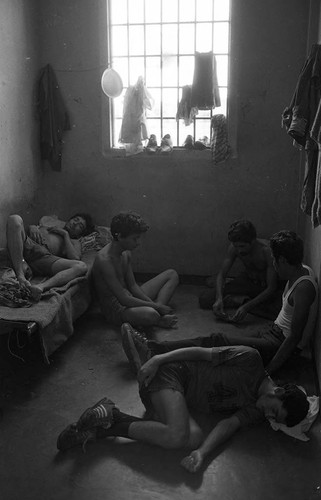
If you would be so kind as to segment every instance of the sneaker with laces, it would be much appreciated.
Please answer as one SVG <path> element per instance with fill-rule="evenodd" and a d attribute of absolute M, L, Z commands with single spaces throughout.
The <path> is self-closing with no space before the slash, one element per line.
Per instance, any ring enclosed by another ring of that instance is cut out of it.
<path fill-rule="evenodd" d="M 106 397 L 105 397 L 89 408 L 81 415 L 77 423 L 77 428 L 84 431 L 98 427 L 102 427 L 106 429 L 110 428 L 114 422 L 113 410 L 117 408 L 114 403 Z"/>
<path fill-rule="evenodd" d="M 151 351 L 148 346 L 148 341 L 144 334 L 141 333 L 136 330 L 128 323 L 124 323 L 121 327 L 122 343 L 123 349 L 128 359 L 131 368 L 134 374 L 137 375 L 141 367 L 151 356 Z"/>
<path fill-rule="evenodd" d="M 66 450 L 79 445 L 82 445 L 83 450 L 85 453 L 85 447 L 88 441 L 96 441 L 96 429 L 79 430 L 76 423 L 67 426 L 61 433 L 58 437 L 57 442 L 57 446 L 58 450 L 62 451 L 66 451 Z"/>

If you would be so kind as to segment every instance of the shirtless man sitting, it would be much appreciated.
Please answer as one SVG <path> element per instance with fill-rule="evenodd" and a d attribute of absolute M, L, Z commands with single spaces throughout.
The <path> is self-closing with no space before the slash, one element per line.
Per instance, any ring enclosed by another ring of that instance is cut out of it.
<path fill-rule="evenodd" d="M 234 322 L 239 322 L 243 320 L 248 312 L 258 305 L 271 299 L 277 290 L 278 284 L 277 274 L 273 266 L 271 254 L 268 241 L 263 239 L 257 239 L 256 229 L 250 221 L 246 220 L 238 220 L 231 224 L 228 234 L 228 238 L 230 242 L 227 253 L 216 279 L 216 288 L 204 291 L 199 298 L 200 308 L 207 309 L 213 308 L 214 315 L 222 319 L 228 319 L 224 309 L 225 305 L 235 305 L 233 302 L 233 295 L 244 296 L 248 297 L 243 304 L 239 306 L 235 313 L 230 319 Z M 244 271 L 234 278 L 228 278 L 228 274 L 233 265 L 238 259 L 243 265 Z"/>
<path fill-rule="evenodd" d="M 131 252 L 138 247 L 141 237 L 149 228 L 145 221 L 137 214 L 133 212 L 124 212 L 115 216 L 111 222 L 111 232 L 114 240 L 106 245 L 96 256 L 93 268 L 94 281 L 100 304 L 101 309 L 107 321 L 115 325 L 120 325 L 124 322 L 129 322 L 135 325 L 148 326 L 158 326 L 166 328 L 176 327 L 177 319 L 168 303 L 178 285 L 179 279 L 176 271 L 170 269 L 163 272 L 140 286 L 136 283 L 131 262 Z"/>
<path fill-rule="evenodd" d="M 39 226 L 31 225 L 26 232 L 23 221 L 19 215 L 10 215 L 7 222 L 7 248 L 17 279 L 22 287 L 30 291 L 34 301 L 40 300 L 42 293 L 54 287 L 63 286 L 75 278 L 84 275 L 87 270 L 86 264 L 80 260 L 81 256 L 79 251 L 74 246 L 74 241 L 93 231 L 93 225 L 91 217 L 87 214 L 76 214 L 67 221 L 64 227 L 49 227 L 40 224 Z M 32 275 L 49 276 L 49 278 L 38 284 L 33 284 L 29 281 Z"/>

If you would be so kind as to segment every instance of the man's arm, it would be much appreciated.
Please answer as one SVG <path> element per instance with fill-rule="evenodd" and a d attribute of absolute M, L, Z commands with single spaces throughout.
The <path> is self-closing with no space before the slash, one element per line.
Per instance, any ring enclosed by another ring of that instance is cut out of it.
<path fill-rule="evenodd" d="M 162 314 L 162 309 L 161 305 L 154 302 L 150 300 L 151 299 L 146 300 L 132 296 L 129 291 L 120 281 L 111 260 L 105 259 L 99 262 L 99 270 L 105 282 L 108 286 L 111 291 L 122 305 L 129 308 L 132 307 L 141 307 L 145 306 L 154 308 L 160 314 Z M 130 266 L 130 260 L 129 263 Z"/>
<path fill-rule="evenodd" d="M 140 384 L 148 385 L 155 375 L 159 367 L 166 363 L 181 361 L 210 361 L 214 367 L 228 362 L 231 365 L 237 364 L 240 366 L 249 366 L 251 363 L 259 361 L 263 369 L 261 358 L 257 350 L 246 346 L 224 346 L 222 347 L 213 347 L 209 348 L 197 347 L 191 347 L 183 348 L 154 356 L 147 361 L 141 368 L 138 374 L 138 380 Z"/>
<path fill-rule="evenodd" d="M 213 305 L 213 309 L 214 313 L 219 314 L 224 314 L 223 301 L 223 291 L 227 275 L 233 264 L 236 258 L 236 253 L 234 248 L 232 244 L 228 248 L 227 254 L 223 262 L 220 270 L 217 276 L 216 285 L 216 299 Z"/>
<path fill-rule="evenodd" d="M 162 354 L 154 356 L 147 361 L 141 368 L 138 374 L 137 378 L 139 383 L 147 386 L 151 381 L 154 377 L 157 371 L 160 366 L 166 363 L 188 360 L 192 361 L 199 360 L 207 361 L 211 361 L 212 357 L 212 352 L 213 348 L 193 347 L 188 347 L 186 348 L 176 349 L 176 350 Z"/>
<path fill-rule="evenodd" d="M 293 305 L 293 315 L 291 323 L 291 333 L 284 341 L 266 368 L 269 374 L 271 374 L 277 370 L 290 356 L 300 341 L 305 327 L 307 323 L 311 305 L 315 298 L 315 290 L 311 282 L 303 281 L 298 284 L 293 292 L 288 299 L 291 305 Z"/>
<path fill-rule="evenodd" d="M 220 445 L 229 439 L 240 427 L 240 421 L 234 414 L 232 417 L 225 419 L 221 420 L 214 428 L 204 441 L 202 445 L 197 449 L 191 452 L 189 456 L 186 457 L 182 460 L 181 465 L 190 472 L 197 472 L 200 468 L 204 460 L 204 458 L 217 448 Z"/>
<path fill-rule="evenodd" d="M 239 321 L 243 320 L 247 313 L 256 306 L 264 302 L 270 298 L 277 289 L 278 279 L 276 271 L 275 271 L 270 253 L 267 249 L 266 257 L 267 261 L 266 278 L 266 288 L 254 298 L 250 300 L 240 307 L 236 311 L 232 318 L 235 321 Z"/>
<path fill-rule="evenodd" d="M 145 294 L 137 283 L 134 276 L 131 263 L 131 257 L 129 253 L 128 258 L 128 267 L 125 279 L 129 290 L 132 294 L 135 297 L 148 302 L 152 302 L 152 300 Z"/>
<path fill-rule="evenodd" d="M 68 232 L 64 229 L 57 227 L 49 227 L 47 232 L 51 232 L 60 235 L 63 239 L 63 245 L 62 252 L 64 257 L 71 260 L 81 260 L 81 255 L 80 251 L 75 248 L 74 244 L 73 244 Z"/>

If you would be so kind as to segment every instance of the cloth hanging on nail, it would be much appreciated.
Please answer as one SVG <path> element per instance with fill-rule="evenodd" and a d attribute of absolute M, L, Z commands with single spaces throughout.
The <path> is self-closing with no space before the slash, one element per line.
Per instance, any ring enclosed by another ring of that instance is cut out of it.
<path fill-rule="evenodd" d="M 192 88 L 191 103 L 191 107 L 196 107 L 202 110 L 210 109 L 221 106 L 221 102 L 220 97 L 217 76 L 216 63 L 216 59 L 213 52 L 202 53 L 196 52 L 195 55 L 195 62 Z"/>
<path fill-rule="evenodd" d="M 223 114 L 219 114 L 213 116 L 211 120 L 212 135 L 211 142 L 211 146 L 212 160 L 215 165 L 225 161 L 229 158 L 231 152 L 231 148 L 228 142 L 227 125 L 226 118 Z"/>
<path fill-rule="evenodd" d="M 62 157 L 63 135 L 64 131 L 71 129 L 69 117 L 60 90 L 54 71 L 49 63 L 41 71 L 38 86 L 38 105 L 40 120 L 40 144 L 41 158 L 49 161 L 52 169 L 56 171 L 61 171 L 62 161 Z"/>

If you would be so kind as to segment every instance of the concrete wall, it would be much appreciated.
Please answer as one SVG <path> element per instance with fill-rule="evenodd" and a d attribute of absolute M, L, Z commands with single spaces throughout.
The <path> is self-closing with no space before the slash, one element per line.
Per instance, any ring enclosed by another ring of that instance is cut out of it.
<path fill-rule="evenodd" d="M 37 120 L 35 115 L 34 86 L 38 68 L 38 50 L 39 46 L 37 22 L 37 8 L 38 0 L 1 0 L 0 5 L 0 138 L 0 156 L 1 160 L 0 179 L 0 246 L 5 245 L 5 225 L 7 216 L 11 213 L 18 211 L 28 220 L 33 218 L 37 211 L 35 199 L 40 168 L 37 140 Z"/>
<path fill-rule="evenodd" d="M 299 157 L 280 125 L 282 110 L 289 104 L 300 69 L 305 59 L 309 4 L 304 0 L 271 0 L 265 3 L 254 0 L 234 1 L 232 35 L 233 100 L 238 105 L 232 120 L 237 119 L 237 157 L 217 167 L 212 165 L 208 154 L 174 154 L 168 158 L 153 159 L 140 157 L 117 159 L 103 156 L 101 130 L 104 97 L 100 88 L 100 78 L 105 66 L 105 42 L 100 29 L 105 23 L 105 0 L 47 0 L 41 3 L 42 47 L 41 64 L 51 63 L 55 70 L 70 113 L 73 129 L 65 135 L 62 173 L 53 172 L 46 164 L 39 201 L 45 212 L 58 212 L 62 218 L 79 209 L 89 210 L 100 224 L 108 224 L 112 216 L 120 210 L 131 209 L 139 211 L 148 221 L 152 227 L 136 257 L 136 270 L 144 272 L 157 272 L 169 266 L 176 268 L 182 274 L 208 275 L 219 267 L 226 245 L 226 232 L 229 225 L 235 218 L 248 217 L 256 224 L 261 235 L 267 236 L 283 227 L 297 229 L 300 173 Z"/>

